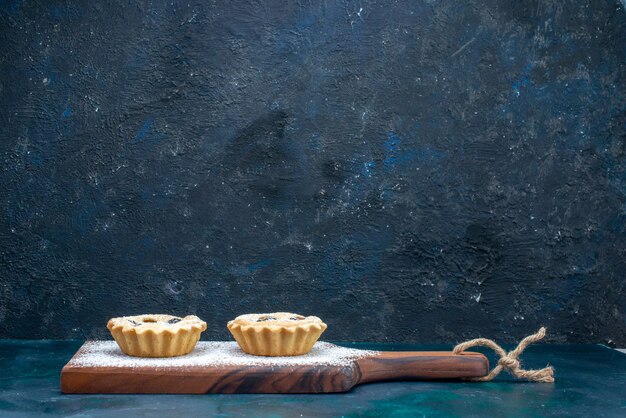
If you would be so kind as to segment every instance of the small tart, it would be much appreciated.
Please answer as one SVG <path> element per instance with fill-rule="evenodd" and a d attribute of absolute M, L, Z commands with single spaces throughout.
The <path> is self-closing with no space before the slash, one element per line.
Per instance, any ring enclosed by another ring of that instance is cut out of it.
<path fill-rule="evenodd" d="M 322 333 L 326 330 L 327 326 L 320 318 L 313 316 L 306 317 L 296 314 L 283 312 L 264 314 L 252 314 L 242 315 L 228 322 L 227 327 L 242 350 L 249 354 L 263 356 L 295 356 L 305 354 L 310 351 Z"/>
<path fill-rule="evenodd" d="M 201 333 L 206 330 L 207 324 L 196 316 L 190 315 L 183 318 L 169 315 L 153 314 L 137 315 L 109 319 L 107 326 L 123 353 L 137 357 L 172 357 L 184 355 L 193 351 Z"/>

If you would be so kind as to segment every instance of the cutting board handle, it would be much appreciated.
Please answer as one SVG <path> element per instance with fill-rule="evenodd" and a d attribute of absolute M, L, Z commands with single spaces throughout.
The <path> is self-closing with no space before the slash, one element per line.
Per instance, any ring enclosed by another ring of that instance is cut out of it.
<path fill-rule="evenodd" d="M 482 353 L 466 352 L 457 355 L 450 352 L 424 352 L 406 351 L 404 352 L 379 352 L 376 356 L 362 358 L 357 360 L 360 371 L 360 378 L 358 383 L 364 383 L 380 381 L 400 380 L 449 379 L 486 376 L 489 371 L 489 361 Z"/>

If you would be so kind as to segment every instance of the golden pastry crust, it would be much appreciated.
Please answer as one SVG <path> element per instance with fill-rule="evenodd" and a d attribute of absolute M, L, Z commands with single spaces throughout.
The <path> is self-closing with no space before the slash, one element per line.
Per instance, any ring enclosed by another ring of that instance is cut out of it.
<path fill-rule="evenodd" d="M 284 312 L 266 314 L 252 314 L 242 315 L 233 320 L 228 322 L 227 327 L 243 351 L 249 354 L 264 356 L 293 356 L 305 354 L 310 351 L 322 333 L 326 330 L 327 326 L 320 318 L 313 316 L 306 317 L 296 314 Z"/>
<path fill-rule="evenodd" d="M 107 326 L 122 352 L 128 355 L 138 357 L 172 357 L 184 355 L 193 351 L 201 333 L 206 330 L 207 324 L 196 316 L 190 315 L 183 318 L 169 315 L 153 314 L 144 315 L 130 316 L 109 319 Z"/>

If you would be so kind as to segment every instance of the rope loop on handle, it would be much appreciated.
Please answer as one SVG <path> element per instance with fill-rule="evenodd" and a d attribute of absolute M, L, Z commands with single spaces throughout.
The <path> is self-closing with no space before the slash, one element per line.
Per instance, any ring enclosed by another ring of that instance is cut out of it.
<path fill-rule="evenodd" d="M 550 366 L 536 370 L 526 370 L 522 369 L 519 357 L 527 346 L 544 338 L 546 334 L 546 328 L 542 326 L 537 333 L 528 336 L 523 339 L 514 350 L 507 353 L 504 349 L 492 340 L 481 338 L 471 340 L 461 343 L 454 347 L 453 353 L 457 355 L 472 347 L 481 346 L 487 347 L 493 350 L 500 358 L 497 365 L 486 376 L 467 379 L 473 381 L 490 381 L 498 375 L 503 369 L 506 370 L 516 377 L 522 379 L 534 382 L 541 382 L 550 383 L 554 382 L 554 369 Z"/>

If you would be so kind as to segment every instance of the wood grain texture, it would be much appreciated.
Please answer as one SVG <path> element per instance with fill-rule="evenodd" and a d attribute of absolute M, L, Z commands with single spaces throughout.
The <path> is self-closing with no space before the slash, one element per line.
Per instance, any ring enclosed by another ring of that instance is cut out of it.
<path fill-rule="evenodd" d="M 285 366 L 234 366 L 230 365 L 158 368 L 148 367 L 82 367 L 68 363 L 61 371 L 61 388 L 63 393 L 183 394 L 227 393 L 320 393 L 347 392 L 357 384 L 393 380 L 450 379 L 481 376 L 487 374 L 489 367 L 487 358 L 478 353 L 465 353 L 456 356 L 450 352 L 380 352 L 376 355 L 353 360 L 345 366 L 319 365 Z M 80 351 L 74 356 L 80 356 Z"/>
<path fill-rule="evenodd" d="M 480 353 L 466 352 L 460 355 L 456 355 L 451 352 L 431 351 L 418 351 L 416 352 L 380 352 L 377 356 L 361 358 L 356 360 L 360 373 L 359 383 L 394 380 L 447 379 L 452 379 L 483 376 L 489 372 L 489 364 L 487 358 Z"/>

